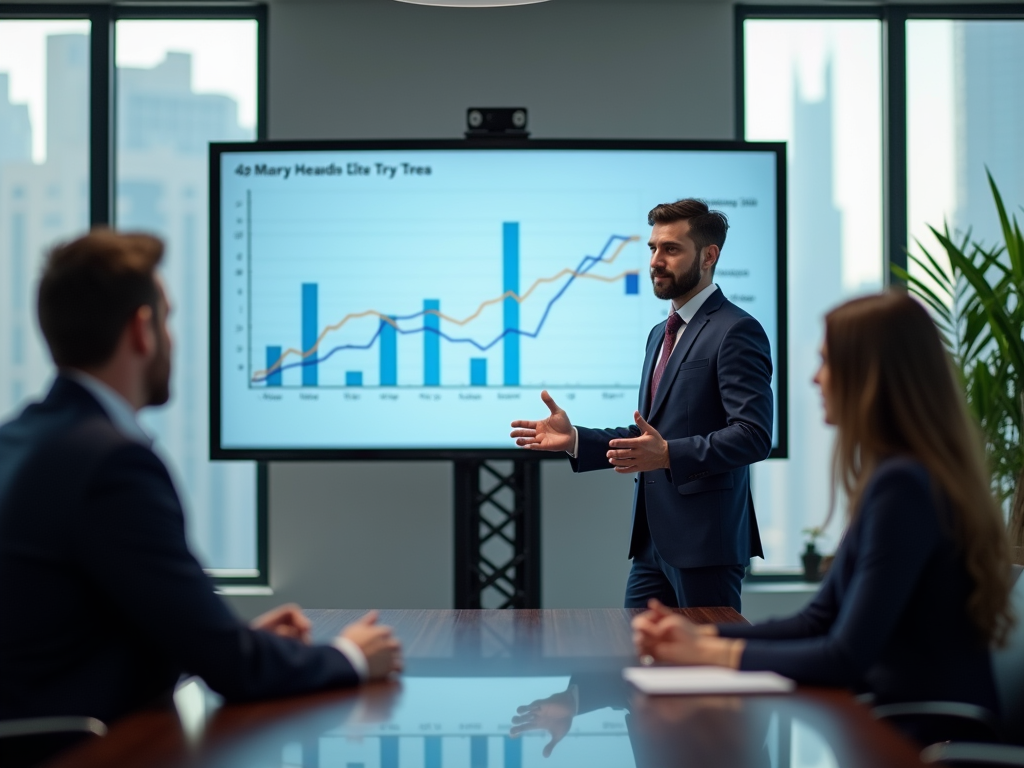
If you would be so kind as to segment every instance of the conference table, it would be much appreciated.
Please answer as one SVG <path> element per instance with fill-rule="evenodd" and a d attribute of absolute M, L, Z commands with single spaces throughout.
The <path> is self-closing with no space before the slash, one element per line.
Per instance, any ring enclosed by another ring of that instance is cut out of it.
<path fill-rule="evenodd" d="M 917 748 L 887 725 L 877 722 L 849 692 L 803 687 L 785 695 L 645 696 L 623 681 L 622 668 L 635 665 L 629 620 L 636 611 L 613 609 L 566 610 L 382 610 L 381 621 L 392 626 L 403 643 L 406 671 L 399 679 L 361 687 L 256 703 L 225 705 L 197 682 L 178 687 L 174 706 L 156 707 L 114 723 L 108 735 L 61 755 L 52 768 L 442 768 L 652 768 L 665 766 L 795 768 L 920 766 Z M 315 640 L 326 641 L 363 612 L 350 610 L 310 610 Z M 696 623 L 744 621 L 732 608 L 682 609 Z"/>

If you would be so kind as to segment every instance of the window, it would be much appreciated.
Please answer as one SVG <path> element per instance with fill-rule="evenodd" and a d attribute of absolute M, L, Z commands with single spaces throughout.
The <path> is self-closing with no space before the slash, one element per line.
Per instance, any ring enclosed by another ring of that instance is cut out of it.
<path fill-rule="evenodd" d="M 0 421 L 6 421 L 29 402 L 46 392 L 53 375 L 53 366 L 38 328 L 34 304 L 35 284 L 44 253 L 52 245 L 89 227 L 89 127 L 90 22 L 85 20 L 0 20 L 0 367 L 5 371 L 0 387 Z"/>
<path fill-rule="evenodd" d="M 985 171 L 988 167 L 1010 212 L 1020 215 L 1024 196 L 1024 20 L 985 20 L 913 19 L 907 22 L 907 86 L 908 216 L 911 251 L 916 249 L 915 239 L 940 259 L 943 251 L 928 230 L 928 224 L 940 230 L 945 222 L 962 236 L 972 229 L 972 237 L 990 245 L 1001 241 L 1001 231 Z"/>
<path fill-rule="evenodd" d="M 247 463 L 213 463 L 208 460 L 208 325 L 207 146 L 210 141 L 255 139 L 261 122 L 260 67 L 264 6 L 201 7 L 83 6 L 67 21 L 51 19 L 53 5 L 0 7 L 0 369 L 0 420 L 6 420 L 31 401 L 44 395 L 54 371 L 35 319 L 35 285 L 44 253 L 55 243 L 82 233 L 92 224 L 115 222 L 119 228 L 148 230 L 162 237 L 167 245 L 163 275 L 175 308 L 170 325 L 176 341 L 171 404 L 141 417 L 170 468 L 187 511 L 192 548 L 220 582 L 266 583 L 266 473 Z M 108 141 L 116 136 L 113 156 Z"/>
<path fill-rule="evenodd" d="M 187 511 L 192 547 L 216 575 L 257 576 L 256 469 L 254 463 L 209 461 L 209 431 L 208 144 L 212 141 L 248 141 L 256 138 L 257 23 L 253 20 L 120 20 L 116 27 L 117 98 L 116 217 L 118 228 L 156 233 L 167 243 L 162 273 L 174 308 L 170 319 L 175 348 L 171 401 L 167 407 L 144 412 L 144 423 L 157 439 L 156 447 L 170 467 Z"/>
<path fill-rule="evenodd" d="M 828 511 L 832 430 L 823 423 L 820 399 L 810 380 L 818 367 L 824 312 L 848 297 L 880 289 L 883 284 L 881 26 L 878 20 L 747 19 L 744 23 L 744 138 L 753 141 L 787 141 L 788 168 L 789 390 L 789 458 L 758 463 L 753 469 L 755 503 L 766 559 L 752 561 L 754 570 L 799 569 L 804 528 L 823 524 Z M 834 514 L 825 548 L 833 546 L 841 526 L 842 514 Z"/>
<path fill-rule="evenodd" d="M 798 7 L 737 6 L 743 66 L 739 69 L 741 134 L 749 139 L 783 139 L 789 142 L 790 408 L 791 451 L 789 460 L 763 463 L 754 469 L 755 497 L 768 557 L 761 570 L 785 570 L 794 565 L 802 539 L 799 529 L 821 523 L 827 504 L 828 458 L 831 436 L 821 426 L 817 397 L 809 387 L 800 388 L 812 369 L 809 330 L 821 336 L 820 313 L 846 297 L 890 282 L 889 264 L 907 265 L 906 251 L 919 248 L 918 241 L 941 259 L 944 255 L 927 227 L 948 225 L 962 236 L 971 228 L 974 238 L 993 245 L 1002 236 L 984 170 L 991 171 L 1009 211 L 1024 215 L 1024 145 L 1020 140 L 1024 103 L 1024 5 L 991 6 L 821 6 Z M 839 259 L 827 259 L 838 243 Z M 807 194 L 813 183 L 820 184 L 816 194 Z"/>

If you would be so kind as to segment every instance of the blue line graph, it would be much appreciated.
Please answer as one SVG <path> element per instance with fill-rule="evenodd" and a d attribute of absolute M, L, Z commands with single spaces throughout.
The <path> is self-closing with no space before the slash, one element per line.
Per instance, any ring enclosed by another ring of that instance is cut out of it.
<path fill-rule="evenodd" d="M 374 347 L 386 327 L 389 333 L 408 335 L 429 332 L 434 333 L 449 343 L 460 344 L 469 344 L 482 352 L 488 351 L 512 333 L 522 337 L 537 338 L 541 332 L 553 307 L 580 275 L 586 274 L 596 265 L 610 260 L 605 258 L 611 248 L 617 243 L 632 240 L 630 236 L 612 234 L 607 240 L 597 256 L 585 256 L 563 285 L 549 301 L 534 331 L 524 330 L 518 327 L 506 328 L 488 343 L 482 343 L 467 337 L 454 337 L 426 324 L 418 328 L 410 329 L 403 329 L 382 321 L 373 335 L 366 344 L 344 344 L 333 347 L 326 354 L 279 366 L 264 376 L 253 376 L 253 382 L 262 382 L 288 369 L 313 367 L 327 361 L 337 353 L 348 350 L 367 350 Z M 427 309 L 408 315 L 388 315 L 395 322 L 413 320 L 425 316 Z"/>

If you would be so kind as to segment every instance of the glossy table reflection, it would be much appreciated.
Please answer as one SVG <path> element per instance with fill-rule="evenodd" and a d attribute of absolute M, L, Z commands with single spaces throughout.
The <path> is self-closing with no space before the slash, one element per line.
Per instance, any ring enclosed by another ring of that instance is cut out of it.
<path fill-rule="evenodd" d="M 63 768 L 135 768 L 185 765 L 206 768 L 518 768 L 704 766 L 795 768 L 918 766 L 917 750 L 842 691 L 803 688 L 787 696 L 645 697 L 622 682 L 621 668 L 633 663 L 628 610 L 382 611 L 382 621 L 391 625 L 405 644 L 407 671 L 400 681 L 257 704 L 216 707 L 197 685 L 176 694 L 177 709 L 139 713 L 115 725 L 109 736 L 64 756 L 53 765 Z M 326 640 L 361 613 L 357 611 L 309 610 L 318 640 Z M 698 622 L 742 621 L 733 610 L 721 608 L 682 611 Z M 535 703 L 540 707 L 518 724 L 526 730 L 515 739 L 509 734 L 518 708 Z"/>

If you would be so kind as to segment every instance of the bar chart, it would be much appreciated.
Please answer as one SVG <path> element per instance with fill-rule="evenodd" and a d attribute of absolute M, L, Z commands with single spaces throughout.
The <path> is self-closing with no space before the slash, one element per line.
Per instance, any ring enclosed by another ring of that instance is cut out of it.
<path fill-rule="evenodd" d="M 486 386 L 490 383 L 506 387 L 520 387 L 522 340 L 540 337 L 550 311 L 574 284 L 594 278 L 606 283 L 623 283 L 619 295 L 627 298 L 639 295 L 639 272 L 628 268 L 613 275 L 601 275 L 594 267 L 617 261 L 625 247 L 639 241 L 637 236 L 610 235 L 597 256 L 587 256 L 573 269 L 564 269 L 552 277 L 537 279 L 526 293 L 520 293 L 519 222 L 503 222 L 501 226 L 502 251 L 501 266 L 501 330 L 496 337 L 460 335 L 459 326 L 471 328 L 470 322 L 495 303 L 494 299 L 484 300 L 466 321 L 443 314 L 441 299 L 423 299 L 421 311 L 403 315 L 387 314 L 377 310 L 357 314 L 376 316 L 379 320 L 376 332 L 365 343 L 331 344 L 331 334 L 340 330 L 350 316 L 337 323 L 322 325 L 319 310 L 319 283 L 301 282 L 301 345 L 285 350 L 280 343 L 265 346 L 265 366 L 253 372 L 251 384 L 269 387 L 284 386 L 284 371 L 301 369 L 301 387 L 317 387 L 321 385 L 318 368 L 336 355 L 351 351 L 377 348 L 379 353 L 377 385 L 383 387 L 399 387 L 399 336 L 422 335 L 422 376 L 409 376 L 404 385 L 430 387 L 442 386 L 442 342 L 453 345 L 468 344 L 481 353 L 500 347 L 501 381 L 488 381 L 488 357 L 470 357 L 464 376 L 457 376 L 443 384 Z M 538 287 L 550 281 L 558 289 L 545 301 L 539 320 L 531 327 L 523 327 L 521 308 Z M 345 370 L 344 386 L 364 386 L 364 371 Z"/>

